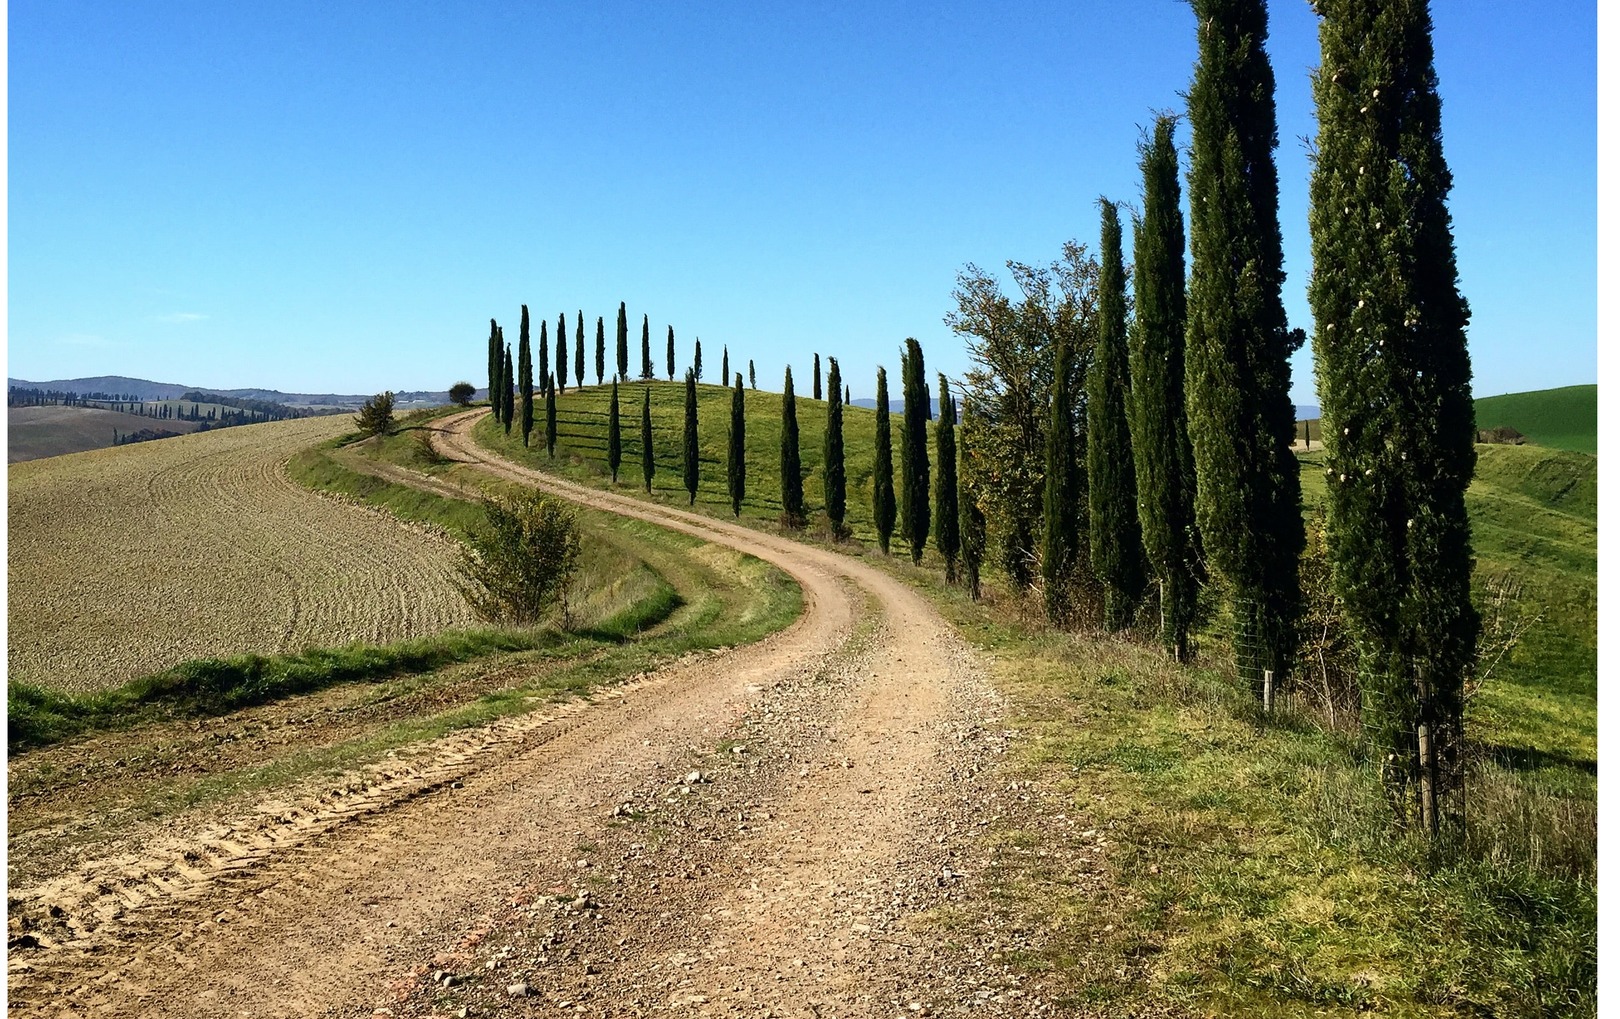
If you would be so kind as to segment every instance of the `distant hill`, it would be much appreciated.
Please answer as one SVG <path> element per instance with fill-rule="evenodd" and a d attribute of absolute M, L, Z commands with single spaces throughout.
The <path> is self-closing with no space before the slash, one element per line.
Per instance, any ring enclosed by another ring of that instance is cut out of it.
<path fill-rule="evenodd" d="M 125 396 L 148 401 L 177 399 L 187 392 L 199 392 L 279 403 L 294 407 L 313 408 L 359 408 L 372 394 L 325 394 L 291 393 L 259 388 L 224 389 L 158 382 L 121 376 L 100 376 L 66 380 L 36 381 L 8 378 L 8 386 L 84 394 L 97 392 Z M 396 405 L 438 405 L 450 402 L 447 391 L 395 391 Z M 487 398 L 487 390 L 479 390 L 479 398 Z"/>
<path fill-rule="evenodd" d="M 1478 429 L 1512 427 L 1539 446 L 1593 454 L 1597 454 L 1597 385 L 1580 385 L 1561 388 L 1480 398 L 1475 400 L 1475 422 Z"/>
<path fill-rule="evenodd" d="M 158 429 L 180 433 L 188 433 L 197 429 L 201 423 L 177 419 L 158 419 L 92 407 L 66 406 L 8 407 L 8 462 L 17 462 L 108 447 L 114 445 L 114 431 L 126 435 L 146 429 Z"/>

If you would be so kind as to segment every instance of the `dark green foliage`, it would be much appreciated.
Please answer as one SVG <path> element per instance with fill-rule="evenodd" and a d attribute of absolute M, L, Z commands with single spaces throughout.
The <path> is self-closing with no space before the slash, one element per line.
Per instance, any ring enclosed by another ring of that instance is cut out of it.
<path fill-rule="evenodd" d="M 530 340 L 529 317 L 527 306 L 523 304 L 521 314 L 519 353 L 517 367 L 517 381 L 519 392 L 519 423 L 524 445 L 528 445 L 534 422 L 534 390 Z"/>
<path fill-rule="evenodd" d="M 964 578 L 971 598 L 976 601 L 981 597 L 980 572 L 986 546 L 986 521 L 976 493 L 969 484 L 964 473 L 959 475 L 960 485 L 958 500 L 961 553 Z M 970 456 L 970 446 L 979 430 L 978 424 L 971 414 L 971 403 L 963 408 L 962 425 L 958 435 L 959 457 L 965 462 Z"/>
<path fill-rule="evenodd" d="M 1087 377 L 1087 458 L 1092 566 L 1104 593 L 1104 627 L 1113 632 L 1131 624 L 1143 593 L 1145 564 L 1138 513 L 1136 480 L 1130 440 L 1127 401 L 1130 387 L 1126 330 L 1126 304 L 1121 232 L 1116 205 L 1104 199 L 1099 202 L 1102 213 L 1097 327 L 1092 360 Z"/>
<path fill-rule="evenodd" d="M 848 384 L 845 384 L 843 390 L 843 401 L 845 405 L 851 404 L 850 392 Z"/>
<path fill-rule="evenodd" d="M 692 371 L 695 379 L 700 381 L 702 377 L 702 351 L 700 338 L 695 338 Z"/>
<path fill-rule="evenodd" d="M 749 374 L 749 385 L 750 389 L 757 390 L 754 360 L 750 359 L 748 368 Z"/>
<path fill-rule="evenodd" d="M 576 387 L 582 387 L 585 374 L 585 339 L 582 310 L 577 312 L 575 334 L 574 367 L 574 373 L 576 380 Z"/>
<path fill-rule="evenodd" d="M 499 410 L 498 394 L 500 383 L 502 350 L 499 338 L 499 328 L 496 321 L 493 317 L 490 321 L 490 331 L 488 341 L 488 390 L 491 407 Z"/>
<path fill-rule="evenodd" d="M 501 387 L 502 408 L 501 412 L 502 420 L 506 432 L 510 433 L 514 419 L 514 369 L 510 345 L 506 345 L 504 353 Z"/>
<path fill-rule="evenodd" d="M 939 372 L 940 415 L 935 431 L 938 472 L 935 494 L 933 529 L 938 547 L 945 561 L 945 577 L 948 584 L 957 581 L 957 560 L 960 549 L 956 436 L 956 408 L 945 375 Z M 837 393 L 837 379 L 829 378 L 829 392 Z"/>
<path fill-rule="evenodd" d="M 888 555 L 896 518 L 896 505 L 893 485 L 892 442 L 886 369 L 879 367 L 877 373 L 874 468 L 873 473 L 873 517 L 881 550 Z"/>
<path fill-rule="evenodd" d="M 476 615 L 487 621 L 529 626 L 540 621 L 560 599 L 566 616 L 566 588 L 576 569 L 580 553 L 580 535 L 572 513 L 564 508 L 564 503 L 531 490 L 511 498 L 485 501 L 486 527 L 471 532 L 460 566 L 462 580 L 459 586 Z"/>
<path fill-rule="evenodd" d="M 1072 339 L 1061 335 L 1057 342 L 1051 378 L 1051 390 L 1044 462 L 1043 537 L 1040 563 L 1044 606 L 1049 621 L 1061 624 L 1069 622 L 1074 614 L 1074 575 L 1079 558 L 1084 553 L 1080 541 L 1085 524 L 1077 510 L 1081 500 L 1088 498 L 1079 483 L 1079 453 L 1075 446 L 1075 379 L 1072 367 Z"/>
<path fill-rule="evenodd" d="M 817 400 L 822 399 L 822 381 L 821 362 L 819 352 L 813 355 L 813 398 Z"/>
<path fill-rule="evenodd" d="M 828 358 L 829 400 L 823 450 L 823 487 L 824 507 L 834 537 L 840 537 L 846 533 L 845 519 L 847 498 L 843 432 L 843 403 L 840 387 L 840 369 L 836 358 Z"/>
<path fill-rule="evenodd" d="M 694 504 L 698 487 L 699 475 L 698 421 L 695 370 L 688 369 L 685 377 L 686 389 L 683 428 L 683 480 L 689 495 L 689 505 Z"/>
<path fill-rule="evenodd" d="M 616 329 L 616 358 L 617 378 L 621 381 L 628 380 L 628 327 L 625 303 L 621 302 L 619 308 Z"/>
<path fill-rule="evenodd" d="M 672 325 L 668 325 L 667 329 L 666 350 L 666 366 L 669 381 L 673 381 L 673 377 L 676 369 L 675 338 Z"/>
<path fill-rule="evenodd" d="M 555 456 L 557 433 L 556 378 L 550 377 L 548 383 L 545 394 L 545 429 L 546 445 L 548 456 Z"/>
<path fill-rule="evenodd" d="M 728 434 L 727 474 L 728 482 L 728 492 L 732 501 L 734 516 L 739 516 L 745 494 L 746 472 L 745 414 L 744 393 L 741 375 L 737 374 L 735 383 Z"/>
<path fill-rule="evenodd" d="M 555 385 L 561 390 L 566 390 L 567 368 L 567 356 L 568 346 L 565 314 L 560 313 L 559 317 L 556 344 L 555 367 Z"/>
<path fill-rule="evenodd" d="M 721 376 L 722 380 L 728 380 L 732 377 L 729 368 L 729 355 L 728 348 L 723 344 L 722 363 L 722 371 Z"/>
<path fill-rule="evenodd" d="M 1461 817 L 1463 685 L 1473 672 L 1480 619 L 1470 599 L 1471 533 L 1463 496 L 1475 470 L 1474 415 L 1465 332 L 1471 313 L 1460 293 L 1447 197 L 1453 182 L 1441 147 L 1440 114 L 1428 5 L 1420 0 L 1319 0 L 1322 63 L 1313 83 L 1320 127 L 1311 186 L 1313 262 L 1336 268 L 1314 274 L 1308 289 L 1317 325 L 1314 346 L 1327 466 L 1327 543 L 1337 592 L 1358 648 L 1364 729 L 1381 758 L 1387 794 L 1399 817 L 1437 832 L 1444 817 Z"/>
<path fill-rule="evenodd" d="M 645 380 L 650 380 L 654 378 L 654 369 L 650 346 L 650 336 L 648 315 L 644 314 L 641 336 L 641 368 L 640 379 Z"/>
<path fill-rule="evenodd" d="M 802 528 L 806 522 L 804 503 L 798 426 L 791 365 L 785 369 L 780 438 L 780 485 L 782 510 L 780 522 L 788 528 Z"/>
<path fill-rule="evenodd" d="M 1239 672 L 1259 693 L 1262 672 L 1269 669 L 1282 684 L 1292 666 L 1299 601 L 1298 561 L 1304 543 L 1297 461 L 1290 450 L 1294 427 L 1288 359 L 1304 338 L 1288 329 L 1279 291 L 1284 278 L 1277 212 L 1276 135 L 1273 74 L 1265 48 L 1267 16 L 1263 0 L 1192 0 L 1198 26 L 1199 59 L 1187 100 L 1192 133 L 1189 193 L 1192 266 L 1188 291 L 1187 392 L 1190 437 L 1197 469 L 1196 519 L 1207 562 L 1224 581 L 1233 603 L 1234 645 Z"/>
<path fill-rule="evenodd" d="M 903 415 L 900 458 L 901 464 L 900 521 L 903 537 L 908 541 L 913 562 L 920 564 L 929 533 L 930 521 L 930 468 L 926 426 L 930 415 L 929 396 L 925 381 L 923 355 L 916 339 L 908 337 L 902 353 Z"/>
<path fill-rule="evenodd" d="M 461 406 L 469 405 L 475 393 L 475 388 L 470 382 L 458 381 L 449 388 L 448 395 L 452 403 Z"/>
<path fill-rule="evenodd" d="M 622 441 L 618 389 L 618 379 L 612 381 L 608 419 L 607 458 L 612 481 L 616 484 L 618 472 L 622 459 Z"/>
<path fill-rule="evenodd" d="M 655 468 L 651 414 L 650 389 L 644 388 L 644 399 L 641 424 L 641 458 L 645 492 L 651 494 Z"/>
<path fill-rule="evenodd" d="M 1162 640 L 1175 661 L 1186 661 L 1189 655 L 1189 633 L 1195 611 L 1199 586 L 1193 503 L 1196 479 L 1188 431 L 1185 391 L 1185 232 L 1181 213 L 1177 153 L 1174 145 L 1175 117 L 1166 115 L 1156 118 L 1151 141 L 1142 145 L 1143 211 L 1134 228 L 1134 273 L 1135 317 L 1130 334 L 1131 432 L 1144 549 L 1158 583 Z"/>
<path fill-rule="evenodd" d="M 600 315 L 596 324 L 595 347 L 595 373 L 598 386 L 602 384 L 606 376 L 606 366 L 605 327 L 604 318 Z"/>
<path fill-rule="evenodd" d="M 533 366 L 542 395 L 547 385 L 547 377 L 551 369 L 551 364 L 549 356 L 548 327 L 546 320 L 542 319 L 540 326 L 540 335 Z"/>
<path fill-rule="evenodd" d="M 389 434 L 392 430 L 394 397 L 390 390 L 366 399 L 354 420 L 357 428 L 367 435 Z"/>

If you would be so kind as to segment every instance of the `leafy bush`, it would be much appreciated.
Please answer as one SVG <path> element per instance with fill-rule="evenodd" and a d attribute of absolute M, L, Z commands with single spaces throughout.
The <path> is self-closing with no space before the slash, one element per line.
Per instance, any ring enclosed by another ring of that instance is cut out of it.
<path fill-rule="evenodd" d="M 358 429 L 366 435 L 386 434 L 392 429 L 394 397 L 391 391 L 386 391 L 367 399 L 354 420 Z"/>
<path fill-rule="evenodd" d="M 466 406 L 470 404 L 476 391 L 471 383 L 459 380 L 448 389 L 448 396 L 453 403 L 462 406 Z"/>
<path fill-rule="evenodd" d="M 576 571 L 580 554 L 580 535 L 573 515 L 560 502 L 534 491 L 508 499 L 488 499 L 484 503 L 487 525 L 471 534 L 460 565 L 463 581 L 459 586 L 476 614 L 487 621 L 523 625 L 536 623 L 559 601 L 566 621 L 568 584 Z"/>

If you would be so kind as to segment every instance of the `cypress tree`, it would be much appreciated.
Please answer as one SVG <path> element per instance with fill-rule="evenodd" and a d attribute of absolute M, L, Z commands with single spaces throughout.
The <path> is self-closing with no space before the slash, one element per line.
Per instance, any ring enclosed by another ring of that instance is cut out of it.
<path fill-rule="evenodd" d="M 528 308 L 523 304 L 521 313 L 519 354 L 517 368 L 520 399 L 519 421 L 524 444 L 527 448 L 534 423 L 534 394 Z"/>
<path fill-rule="evenodd" d="M 843 435 L 843 402 L 840 398 L 840 370 L 836 358 L 829 358 L 828 369 L 829 399 L 823 449 L 823 493 L 825 509 L 834 537 L 840 537 L 847 532 L 844 521 L 847 507 L 846 478 Z"/>
<path fill-rule="evenodd" d="M 1315 273 L 1308 288 L 1315 320 L 1314 351 L 1328 473 L 1327 541 L 1336 590 L 1356 640 L 1365 732 L 1376 749 L 1390 802 L 1401 821 L 1415 820 L 1430 834 L 1462 818 L 1462 684 L 1475 658 L 1479 619 L 1470 599 L 1471 537 L 1464 496 L 1475 467 L 1471 370 L 1465 332 L 1471 312 L 1460 292 L 1447 198 L 1453 180 L 1443 154 L 1430 15 L 1422 0 L 1321 0 L 1317 5 L 1322 61 L 1313 83 L 1319 126 L 1311 186 L 1313 263 L 1335 271 Z"/>
<path fill-rule="evenodd" d="M 497 418 L 500 418 L 499 388 L 502 369 L 502 355 L 497 322 L 493 317 L 490 321 L 490 332 L 488 342 L 488 389 L 490 405 L 496 412 Z"/>
<path fill-rule="evenodd" d="M 944 374 L 939 372 L 940 416 L 935 431 L 938 476 L 935 488 L 935 512 L 933 528 L 939 549 L 945 560 L 945 577 L 948 584 L 957 581 L 957 560 L 960 548 L 955 421 L 956 408 Z M 836 383 L 829 378 L 829 392 L 836 392 Z"/>
<path fill-rule="evenodd" d="M 616 358 L 617 376 L 620 381 L 626 381 L 628 377 L 628 328 L 625 303 L 621 301 L 618 312 L 616 331 Z"/>
<path fill-rule="evenodd" d="M 1126 332 L 1125 286 L 1120 225 L 1116 206 L 1105 199 L 1098 201 L 1102 214 L 1096 333 L 1093 356 L 1087 375 L 1087 454 L 1091 560 L 1094 572 L 1104 587 L 1104 627 L 1113 632 L 1131 624 L 1144 588 L 1144 558 L 1137 504 L 1137 492 L 1128 421 L 1127 400 L 1130 386 Z"/>
<path fill-rule="evenodd" d="M 754 362 L 751 358 L 749 361 L 749 385 L 750 389 L 757 390 L 757 385 L 755 373 L 755 366 Z"/>
<path fill-rule="evenodd" d="M 618 473 L 622 458 L 622 443 L 618 389 L 618 380 L 614 378 L 612 382 L 608 420 L 607 456 L 612 480 L 616 485 Z"/>
<path fill-rule="evenodd" d="M 877 372 L 877 389 L 875 427 L 875 446 L 873 476 L 873 516 L 880 547 L 884 554 L 888 554 L 896 517 L 896 506 L 893 484 L 892 443 L 886 370 L 880 366 Z"/>
<path fill-rule="evenodd" d="M 813 355 L 813 398 L 819 401 L 822 397 L 822 383 L 821 364 L 819 352 Z"/>
<path fill-rule="evenodd" d="M 1174 143 L 1175 116 L 1157 117 L 1151 141 L 1142 145 L 1143 211 L 1134 228 L 1135 317 L 1130 334 L 1131 432 L 1144 550 L 1159 586 L 1162 640 L 1176 662 L 1189 657 L 1189 633 L 1196 604 L 1198 585 L 1192 499 L 1196 482 L 1186 417 L 1185 382 L 1185 232 L 1181 213 L 1178 158 Z"/>
<path fill-rule="evenodd" d="M 648 316 L 644 312 L 643 325 L 641 336 L 641 359 L 642 365 L 640 377 L 644 380 L 650 380 L 654 378 L 654 369 L 650 346 L 650 336 Z"/>
<path fill-rule="evenodd" d="M 667 330 L 666 353 L 666 364 L 669 381 L 673 381 L 676 366 L 675 343 L 675 338 L 672 325 L 668 325 Z"/>
<path fill-rule="evenodd" d="M 850 396 L 850 392 L 848 384 L 846 383 L 843 390 L 843 396 L 844 404 L 848 405 L 852 402 Z"/>
<path fill-rule="evenodd" d="M 728 430 L 728 457 L 727 466 L 728 490 L 733 506 L 734 516 L 740 516 L 740 510 L 745 494 L 746 455 L 744 394 L 741 375 L 737 374 L 732 397 L 730 424 Z"/>
<path fill-rule="evenodd" d="M 785 369 L 780 442 L 780 479 L 783 525 L 792 528 L 804 527 L 805 519 L 799 438 L 791 365 Z"/>
<path fill-rule="evenodd" d="M 728 380 L 732 377 L 729 368 L 729 355 L 727 346 L 723 345 L 722 362 L 722 372 L 721 376 L 722 380 Z"/>
<path fill-rule="evenodd" d="M 606 367 L 605 355 L 606 357 L 604 318 L 600 315 L 596 324 L 595 353 L 595 371 L 598 386 L 605 380 Z"/>
<path fill-rule="evenodd" d="M 683 426 L 683 480 L 689 495 L 689 505 L 695 504 L 699 478 L 698 420 L 696 388 L 696 375 L 690 368 L 685 375 L 686 387 Z"/>
<path fill-rule="evenodd" d="M 557 437 L 556 400 L 556 383 L 554 377 L 548 377 L 548 383 L 545 394 L 545 428 L 546 444 L 548 455 L 554 457 Z"/>
<path fill-rule="evenodd" d="M 574 373 L 576 380 L 576 388 L 582 387 L 585 374 L 585 343 L 582 310 L 579 310 L 576 318 L 574 364 Z"/>
<path fill-rule="evenodd" d="M 1044 526 L 1042 540 L 1041 567 L 1043 601 L 1048 620 L 1062 625 L 1070 621 L 1074 610 L 1074 573 L 1080 553 L 1078 503 L 1083 498 L 1075 440 L 1075 402 L 1072 339 L 1068 331 L 1059 332 L 1055 345 L 1045 451 L 1045 481 L 1043 495 Z"/>
<path fill-rule="evenodd" d="M 558 330 L 556 345 L 554 387 L 566 390 L 567 366 L 567 335 L 565 314 L 559 313 Z"/>
<path fill-rule="evenodd" d="M 903 420 L 901 450 L 901 487 L 900 505 L 902 533 L 908 542 L 914 564 L 920 564 L 929 533 L 930 519 L 930 470 L 926 426 L 930 416 L 929 395 L 926 386 L 922 352 L 916 340 L 908 336 L 902 358 L 903 402 Z"/>
<path fill-rule="evenodd" d="M 1190 436 L 1197 471 L 1196 520 L 1208 563 L 1223 579 L 1232 599 L 1238 672 L 1260 693 L 1263 671 L 1270 670 L 1279 684 L 1286 680 L 1295 647 L 1299 594 L 1298 563 L 1304 543 L 1297 461 L 1290 449 L 1294 423 L 1288 358 L 1304 338 L 1288 329 L 1279 291 L 1284 278 L 1277 209 L 1276 132 L 1273 73 L 1265 49 L 1267 15 L 1264 0 L 1193 0 L 1199 35 L 1199 59 L 1187 98 L 1192 135 L 1189 193 L 1192 266 L 1188 290 L 1187 391 Z"/>
<path fill-rule="evenodd" d="M 503 363 L 503 369 L 501 382 L 502 420 L 506 434 L 510 434 L 514 418 L 514 398 L 513 387 L 514 371 L 510 345 L 505 345 Z"/>
<path fill-rule="evenodd" d="M 645 492 L 651 494 L 655 467 L 650 406 L 650 389 L 644 387 L 644 398 L 641 425 L 641 448 L 642 468 Z"/>
<path fill-rule="evenodd" d="M 700 381 L 702 377 L 702 359 L 701 340 L 700 337 L 694 339 L 694 352 L 692 369 L 695 379 Z"/>
<path fill-rule="evenodd" d="M 967 482 L 967 471 L 959 472 L 959 490 L 958 503 L 963 571 L 970 598 L 976 602 L 981 598 L 980 569 L 984 556 L 986 541 L 986 520 L 975 494 Z M 974 432 L 974 423 L 970 418 L 971 408 L 970 404 L 963 407 L 962 418 L 963 424 L 959 436 L 959 457 L 964 466 L 969 462 L 970 446 Z"/>
<path fill-rule="evenodd" d="M 540 336 L 534 364 L 534 368 L 537 373 L 542 394 L 547 387 L 547 379 L 550 369 L 548 333 L 548 322 L 542 318 Z"/>

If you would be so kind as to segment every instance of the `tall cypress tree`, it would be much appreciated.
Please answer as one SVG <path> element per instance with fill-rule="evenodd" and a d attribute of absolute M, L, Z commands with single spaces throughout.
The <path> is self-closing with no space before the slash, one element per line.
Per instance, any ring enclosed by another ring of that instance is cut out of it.
<path fill-rule="evenodd" d="M 1141 146 L 1144 209 L 1134 228 L 1135 317 L 1130 334 L 1131 432 L 1144 549 L 1158 584 L 1162 640 L 1175 661 L 1185 661 L 1189 654 L 1189 633 L 1197 601 L 1198 579 L 1193 510 L 1196 478 L 1188 433 L 1185 391 L 1185 231 L 1181 213 L 1178 158 L 1174 143 L 1176 118 L 1166 114 L 1156 119 L 1151 140 Z"/>
<path fill-rule="evenodd" d="M 945 560 L 945 577 L 948 584 L 957 581 L 957 562 L 960 546 L 957 475 L 956 408 L 944 373 L 939 373 L 940 415 L 935 431 L 938 474 L 936 486 L 933 529 L 939 549 Z M 836 392 L 836 383 L 829 378 L 829 392 Z"/>
<path fill-rule="evenodd" d="M 792 528 L 804 527 L 805 519 L 799 438 L 791 365 L 785 369 L 780 440 L 780 479 L 783 525 Z"/>
<path fill-rule="evenodd" d="M 903 420 L 901 443 L 901 486 L 900 505 L 902 535 L 908 542 L 914 564 L 920 564 L 929 534 L 930 518 L 930 470 L 926 426 L 930 415 L 930 400 L 925 381 L 923 356 L 917 340 L 908 336 L 902 356 Z"/>
<path fill-rule="evenodd" d="M 640 378 L 644 380 L 650 380 L 654 378 L 654 370 L 650 345 L 649 318 L 644 312 L 643 325 L 641 336 L 641 360 L 642 364 Z"/>
<path fill-rule="evenodd" d="M 694 339 L 694 349 L 692 369 L 695 379 L 700 381 L 702 377 L 702 358 L 701 339 L 698 337 Z"/>
<path fill-rule="evenodd" d="M 530 340 L 529 316 L 526 303 L 521 309 L 519 353 L 517 366 L 520 407 L 519 412 L 519 424 L 525 447 L 528 445 L 534 422 L 534 397 L 533 374 Z"/>
<path fill-rule="evenodd" d="M 644 398 L 641 423 L 641 454 L 644 488 L 647 493 L 651 494 L 655 468 L 650 404 L 650 389 L 644 387 Z"/>
<path fill-rule="evenodd" d="M 813 355 L 813 398 L 819 401 L 822 397 L 822 377 L 820 356 L 818 352 Z"/>
<path fill-rule="evenodd" d="M 628 327 L 625 303 L 621 301 L 618 312 L 616 331 L 616 358 L 617 376 L 620 381 L 626 381 L 628 377 Z"/>
<path fill-rule="evenodd" d="M 892 440 L 886 370 L 880 366 L 877 372 L 877 390 L 874 440 L 875 444 L 873 475 L 873 516 L 880 547 L 884 554 L 888 554 L 896 517 L 896 504 L 893 483 Z"/>
<path fill-rule="evenodd" d="M 575 334 L 574 373 L 576 380 L 576 387 L 582 387 L 585 374 L 585 340 L 582 309 L 577 312 Z"/>
<path fill-rule="evenodd" d="M 606 376 L 606 356 L 604 318 L 600 315 L 596 324 L 595 347 L 595 372 L 598 385 L 602 384 Z"/>
<path fill-rule="evenodd" d="M 1091 558 L 1094 572 L 1104 587 L 1104 628 L 1117 631 L 1131 623 L 1143 592 L 1145 564 L 1137 504 L 1137 492 L 1128 421 L 1127 400 L 1130 387 L 1126 330 L 1125 286 L 1120 225 L 1116 205 L 1105 199 L 1098 201 L 1102 214 L 1096 333 L 1093 355 L 1087 376 L 1087 460 Z"/>
<path fill-rule="evenodd" d="M 723 344 L 722 363 L 722 371 L 721 376 L 722 380 L 728 380 L 732 377 L 729 368 L 729 355 L 728 348 Z"/>
<path fill-rule="evenodd" d="M 731 413 L 728 431 L 728 447 L 727 468 L 728 490 L 733 506 L 734 516 L 740 516 L 740 509 L 745 497 L 746 470 L 745 415 L 743 384 L 738 373 L 732 396 Z"/>
<path fill-rule="evenodd" d="M 1443 154 L 1429 5 L 1421 0 L 1324 0 L 1316 4 L 1323 61 L 1314 81 L 1319 127 L 1311 187 L 1313 262 L 1335 270 L 1315 273 L 1308 288 L 1316 326 L 1313 346 L 1328 471 L 1328 544 L 1334 583 L 1358 647 L 1364 730 L 1377 751 L 1388 795 L 1397 815 L 1435 833 L 1447 819 L 1462 819 L 1462 685 L 1475 656 L 1479 619 L 1470 599 L 1471 537 L 1464 496 L 1475 467 L 1471 370 L 1465 332 L 1471 312 L 1459 289 L 1447 197 L 1453 180 Z"/>
<path fill-rule="evenodd" d="M 699 478 L 698 416 L 696 388 L 696 375 L 690 368 L 685 374 L 685 398 L 683 424 L 683 480 L 689 495 L 689 505 L 695 504 Z"/>
<path fill-rule="evenodd" d="M 748 364 L 749 378 L 749 388 L 757 391 L 757 385 L 755 371 L 755 365 L 753 359 L 750 359 Z"/>
<path fill-rule="evenodd" d="M 1296 621 L 1300 599 L 1298 564 L 1304 541 L 1297 461 L 1290 449 L 1294 427 L 1288 358 L 1304 338 L 1289 331 L 1279 292 L 1284 278 L 1273 151 L 1277 141 L 1273 72 L 1264 47 L 1268 17 L 1263 0 L 1192 0 L 1198 27 L 1199 59 L 1187 98 L 1192 137 L 1189 183 L 1192 265 L 1188 294 L 1187 389 L 1190 437 L 1197 469 L 1196 518 L 1207 561 L 1224 580 L 1232 598 L 1238 671 L 1260 693 L 1262 671 L 1271 670 L 1279 684 L 1286 679 L 1296 645 Z"/>
<path fill-rule="evenodd" d="M 608 422 L 607 456 L 612 480 L 615 484 L 622 459 L 622 441 L 618 389 L 618 379 L 613 379 L 611 389 Z"/>
<path fill-rule="evenodd" d="M 551 365 L 549 358 L 548 325 L 547 321 L 542 317 L 540 336 L 533 367 L 536 372 L 542 397 L 549 384 L 547 380 Z"/>
<path fill-rule="evenodd" d="M 1059 332 L 1055 346 L 1045 450 L 1045 481 L 1043 495 L 1044 522 L 1041 557 L 1042 592 L 1045 611 L 1049 621 L 1061 624 L 1069 622 L 1074 612 L 1074 575 L 1081 549 L 1078 504 L 1082 498 L 1078 454 L 1074 447 L 1076 422 L 1072 339 L 1068 331 Z"/>
<path fill-rule="evenodd" d="M 846 477 L 843 434 L 843 402 L 840 389 L 840 369 L 836 358 L 829 358 L 828 369 L 829 399 L 823 449 L 823 494 L 825 510 L 834 536 L 841 537 L 846 531 L 844 520 L 847 508 Z"/>
<path fill-rule="evenodd" d="M 975 493 L 967 482 L 967 471 L 959 471 L 959 485 L 958 506 L 963 572 L 970 598 L 977 602 L 981 597 L 980 572 L 986 545 L 986 520 Z M 970 418 L 971 404 L 963 406 L 962 417 L 963 426 L 958 434 L 959 458 L 965 467 L 971 454 L 970 447 L 975 430 L 974 423 Z"/>
<path fill-rule="evenodd" d="M 493 317 L 490 321 L 490 332 L 488 342 L 488 389 L 490 404 L 499 419 L 500 415 L 499 387 L 502 368 L 502 351 L 497 322 Z"/>
<path fill-rule="evenodd" d="M 666 363 L 668 380 L 672 382 L 676 368 L 675 339 L 673 326 L 669 325 L 667 329 L 666 352 Z"/>
<path fill-rule="evenodd" d="M 562 390 L 566 390 L 567 367 L 567 358 L 568 346 L 565 313 L 559 314 L 555 361 L 555 376 L 554 383 L 556 387 Z"/>
<path fill-rule="evenodd" d="M 548 456 L 554 457 L 557 438 L 556 395 L 556 385 L 555 376 L 548 377 L 548 383 L 545 395 L 545 428 L 546 444 Z"/>
<path fill-rule="evenodd" d="M 501 419 L 506 433 L 510 434 L 514 418 L 514 395 L 513 390 L 514 372 L 512 354 L 510 345 L 505 345 L 504 350 L 502 375 L 500 384 L 502 404 Z"/>

